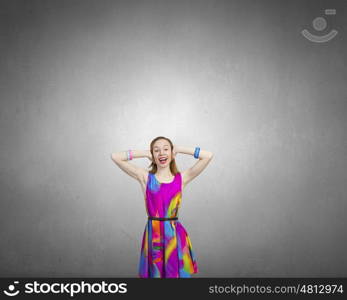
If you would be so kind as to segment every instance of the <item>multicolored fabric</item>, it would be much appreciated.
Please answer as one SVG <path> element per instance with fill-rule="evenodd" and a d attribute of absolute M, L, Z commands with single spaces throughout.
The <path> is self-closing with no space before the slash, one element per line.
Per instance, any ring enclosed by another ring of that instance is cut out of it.
<path fill-rule="evenodd" d="M 148 220 L 143 235 L 138 274 L 139 278 L 168 278 L 191 277 L 191 274 L 198 272 L 197 264 L 190 239 L 187 232 L 181 223 L 177 220 L 169 220 L 165 221 L 153 220 Z M 182 177 L 180 172 L 178 172 L 171 183 L 160 183 L 152 173 L 148 173 L 146 192 L 146 208 L 148 216 L 169 218 L 178 217 L 178 211 L 181 201 L 182 189 Z"/>

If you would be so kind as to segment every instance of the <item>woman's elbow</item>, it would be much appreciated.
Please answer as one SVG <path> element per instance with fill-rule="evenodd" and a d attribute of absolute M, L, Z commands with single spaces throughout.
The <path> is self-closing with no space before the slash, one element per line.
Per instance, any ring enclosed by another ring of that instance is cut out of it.
<path fill-rule="evenodd" d="M 115 153 L 113 153 L 111 154 L 111 158 L 114 162 L 118 163 L 117 162 L 121 160 L 121 157 L 119 152 Z"/>

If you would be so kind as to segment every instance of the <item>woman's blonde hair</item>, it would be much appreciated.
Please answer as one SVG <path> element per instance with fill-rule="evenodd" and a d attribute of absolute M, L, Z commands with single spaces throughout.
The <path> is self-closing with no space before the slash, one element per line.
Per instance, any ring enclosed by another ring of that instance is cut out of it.
<path fill-rule="evenodd" d="M 168 141 L 170 145 L 171 149 L 171 153 L 173 150 L 173 144 L 170 139 L 162 136 L 159 136 L 157 137 L 151 141 L 150 146 L 150 151 L 152 155 L 153 159 L 153 160 L 150 166 L 148 167 L 150 168 L 149 173 L 155 174 L 157 171 L 157 166 L 154 160 L 154 156 L 153 151 L 154 143 L 158 140 L 163 139 Z M 175 175 L 179 172 L 176 165 L 175 159 L 173 158 L 170 163 L 170 169 L 172 174 Z"/>

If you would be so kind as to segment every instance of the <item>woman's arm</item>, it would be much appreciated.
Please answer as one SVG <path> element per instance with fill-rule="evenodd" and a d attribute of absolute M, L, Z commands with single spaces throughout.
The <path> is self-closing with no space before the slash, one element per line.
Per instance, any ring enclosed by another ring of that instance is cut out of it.
<path fill-rule="evenodd" d="M 201 173 L 207 166 L 212 159 L 213 157 L 213 153 L 209 151 L 200 149 L 199 155 L 199 159 L 193 166 L 186 170 L 182 172 L 182 177 L 184 185 L 185 185 L 191 181 Z M 175 144 L 174 149 L 176 153 L 180 153 L 194 155 L 195 149 L 195 148 L 190 147 L 186 147 L 176 146 Z"/>
<path fill-rule="evenodd" d="M 130 163 L 127 158 L 127 151 L 122 151 L 120 152 L 113 153 L 111 154 L 111 158 L 117 165 L 117 166 L 129 175 L 134 178 L 141 182 L 141 181 L 144 177 L 147 171 L 143 168 L 142 168 Z M 151 161 L 152 157 L 152 156 L 149 150 L 132 150 L 133 156 L 133 158 L 142 158 L 146 157 L 150 159 Z"/>

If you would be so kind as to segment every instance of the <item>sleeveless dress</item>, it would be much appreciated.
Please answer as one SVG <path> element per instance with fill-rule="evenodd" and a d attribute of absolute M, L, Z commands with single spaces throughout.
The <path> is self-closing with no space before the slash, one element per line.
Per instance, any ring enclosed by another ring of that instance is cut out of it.
<path fill-rule="evenodd" d="M 168 278 L 191 277 L 191 274 L 198 272 L 197 264 L 190 239 L 187 232 L 181 223 L 177 220 L 152 220 L 148 219 L 143 235 L 141 249 L 138 273 L 139 278 Z M 182 193 L 182 177 L 180 172 L 178 172 L 171 183 L 160 183 L 152 173 L 148 174 L 146 190 L 146 208 L 148 216 L 167 218 L 178 217 L 178 210 L 180 206 Z"/>

